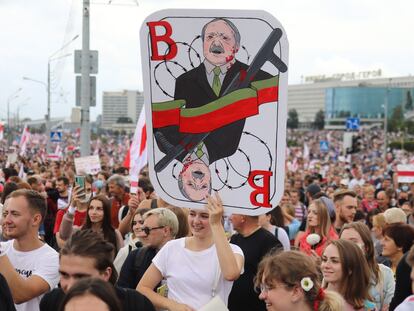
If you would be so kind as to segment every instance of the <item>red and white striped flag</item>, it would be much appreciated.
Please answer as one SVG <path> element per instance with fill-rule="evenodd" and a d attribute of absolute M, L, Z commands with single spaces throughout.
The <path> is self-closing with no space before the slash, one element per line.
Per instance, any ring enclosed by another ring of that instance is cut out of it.
<path fill-rule="evenodd" d="M 30 140 L 30 133 L 28 128 L 27 125 L 25 125 L 22 133 L 19 145 L 20 149 L 20 156 L 24 156 L 26 151 L 28 141 Z"/>
<path fill-rule="evenodd" d="M 2 122 L 0 122 L 0 141 L 4 139 L 4 123 Z"/>
<path fill-rule="evenodd" d="M 126 155 L 124 162 L 124 167 L 129 168 L 130 178 L 130 193 L 136 193 L 138 188 L 138 178 L 140 170 L 147 164 L 147 138 L 145 116 L 145 111 L 143 107 L 140 113 L 133 139 L 130 147 Z"/>

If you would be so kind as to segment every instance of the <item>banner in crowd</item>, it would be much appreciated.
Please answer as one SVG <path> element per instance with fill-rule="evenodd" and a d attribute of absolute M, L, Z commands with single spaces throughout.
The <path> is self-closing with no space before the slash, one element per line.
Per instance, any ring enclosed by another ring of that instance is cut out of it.
<path fill-rule="evenodd" d="M 91 155 L 93 156 L 88 156 L 76 158 L 74 159 L 75 165 L 76 174 L 78 175 L 85 174 L 89 174 L 94 175 L 100 172 L 101 170 L 101 165 L 100 160 L 98 155 Z"/>
<path fill-rule="evenodd" d="M 412 164 L 401 165 L 403 164 L 399 165 L 397 165 L 397 169 L 398 183 L 414 183 L 414 165 Z"/>
<path fill-rule="evenodd" d="M 280 22 L 268 13 L 263 11 L 203 10 L 163 10 L 153 14 L 146 19 L 141 28 L 141 48 L 148 141 L 148 158 L 151 180 L 158 195 L 171 204 L 182 207 L 204 208 L 206 195 L 218 192 L 228 213 L 259 214 L 267 212 L 279 202 L 283 189 L 286 137 L 288 46 L 286 34 Z"/>
<path fill-rule="evenodd" d="M 138 189 L 138 177 L 141 170 L 148 162 L 147 157 L 147 136 L 145 120 L 145 111 L 144 106 L 140 113 L 135 132 L 133 138 L 132 143 L 126 155 L 123 166 L 129 168 L 130 178 L 130 193 L 136 193 Z"/>

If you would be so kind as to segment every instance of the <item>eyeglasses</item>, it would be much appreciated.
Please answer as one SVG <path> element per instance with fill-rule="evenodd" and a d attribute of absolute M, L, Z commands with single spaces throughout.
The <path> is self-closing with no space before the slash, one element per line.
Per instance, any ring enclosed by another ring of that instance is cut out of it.
<path fill-rule="evenodd" d="M 264 284 L 260 284 L 260 288 L 259 286 L 260 293 L 266 293 L 271 290 L 275 288 L 272 286 L 271 286 Z"/>
<path fill-rule="evenodd" d="M 140 231 L 146 233 L 144 234 L 149 235 L 152 230 L 164 228 L 166 226 L 160 226 L 151 228 L 147 227 L 144 227 L 140 229 Z"/>
<path fill-rule="evenodd" d="M 139 222 L 135 221 L 132 221 L 131 225 L 132 223 L 132 226 L 134 226 L 138 224 L 143 225 L 144 221 L 142 220 L 138 221 Z"/>

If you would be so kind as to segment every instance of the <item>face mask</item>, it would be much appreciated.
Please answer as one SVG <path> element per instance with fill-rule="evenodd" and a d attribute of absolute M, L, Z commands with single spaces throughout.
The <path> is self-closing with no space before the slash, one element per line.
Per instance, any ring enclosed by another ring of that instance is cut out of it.
<path fill-rule="evenodd" d="M 95 188 L 100 190 L 104 187 L 105 183 L 101 180 L 97 180 L 94 182 L 94 186 L 97 187 Z"/>
<path fill-rule="evenodd" d="M 92 192 L 88 194 L 86 194 L 84 199 L 80 199 L 79 202 L 85 204 L 83 203 L 88 203 L 93 196 L 93 193 Z"/>

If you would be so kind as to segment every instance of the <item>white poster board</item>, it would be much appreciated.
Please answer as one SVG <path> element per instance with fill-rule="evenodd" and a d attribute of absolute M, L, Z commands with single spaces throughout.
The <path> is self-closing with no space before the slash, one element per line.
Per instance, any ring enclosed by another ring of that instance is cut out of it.
<path fill-rule="evenodd" d="M 151 180 L 158 195 L 171 204 L 182 207 L 204 208 L 206 194 L 217 191 L 222 198 L 226 212 L 252 215 L 263 214 L 278 204 L 283 192 L 285 163 L 288 74 L 288 43 L 285 31 L 277 19 L 263 11 L 222 10 L 163 10 L 150 15 L 142 24 L 140 36 L 148 142 L 148 160 Z"/>
<path fill-rule="evenodd" d="M 98 155 L 92 155 L 94 156 L 90 156 L 75 158 L 75 164 L 76 174 L 78 175 L 85 174 L 89 174 L 94 175 L 100 172 L 101 170 L 101 165 L 100 160 Z"/>

